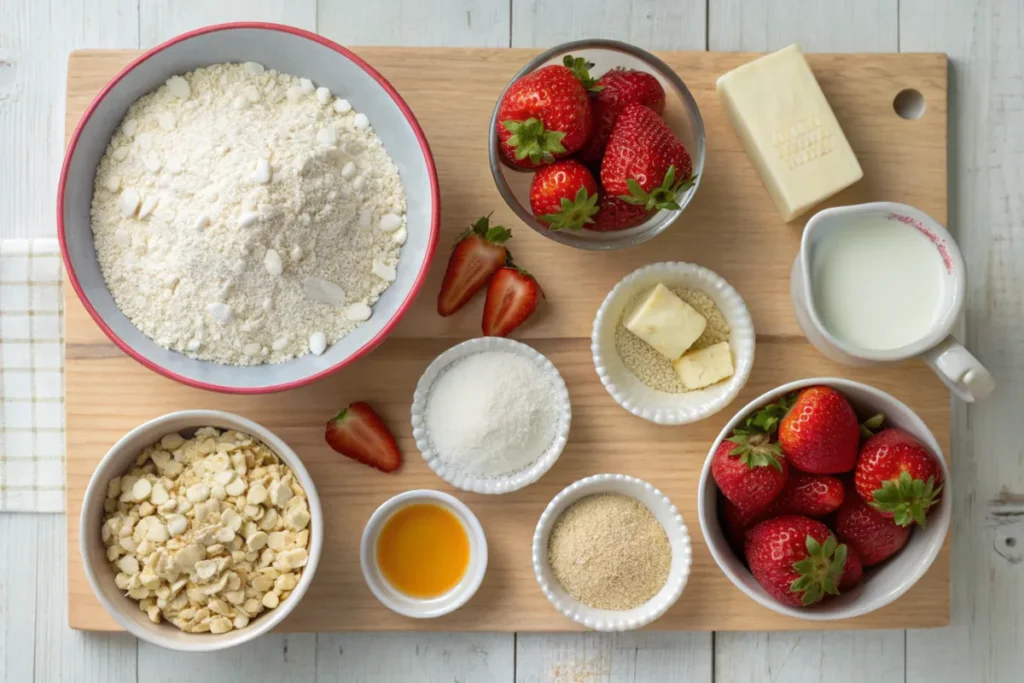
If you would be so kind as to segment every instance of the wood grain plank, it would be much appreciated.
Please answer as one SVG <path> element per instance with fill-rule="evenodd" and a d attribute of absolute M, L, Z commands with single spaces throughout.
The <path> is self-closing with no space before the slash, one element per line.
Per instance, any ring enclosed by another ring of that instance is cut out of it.
<path fill-rule="evenodd" d="M 212 24 L 241 21 L 264 21 L 291 25 L 310 30 L 316 30 L 317 0 L 139 0 L 139 39 L 142 47 L 148 48 L 181 33 L 200 27 Z"/>
<path fill-rule="evenodd" d="M 183 653 L 164 649 L 140 641 L 138 651 L 139 683 L 250 683 L 257 681 L 287 681 L 291 683 L 313 683 L 316 679 L 316 634 L 280 634 L 274 633 L 226 651 L 213 653 Z"/>
<path fill-rule="evenodd" d="M 623 683 L 635 681 L 656 681 L 660 683 L 695 683 L 713 680 L 711 634 L 637 632 L 617 634 L 519 634 L 517 641 L 516 683 Z"/>
<path fill-rule="evenodd" d="M 709 48 L 715 50 L 774 50 L 798 41 L 806 51 L 850 52 L 898 51 L 896 0 L 872 0 L 854 3 L 816 2 L 805 0 L 709 0 Z M 801 683 L 824 680 L 847 681 L 873 680 L 863 666 L 849 667 L 849 663 L 860 663 L 865 654 L 873 656 L 867 664 L 880 681 L 901 681 L 904 673 L 904 634 L 887 632 L 856 632 L 842 635 L 817 632 L 799 632 L 781 634 L 749 633 L 719 633 L 715 639 L 716 683 L 741 683 L 753 680 L 782 680 Z M 877 171 L 865 169 L 865 182 L 872 182 Z"/>
<path fill-rule="evenodd" d="M 572 2 L 553 2 L 549 0 L 515 0 L 512 4 L 512 46 L 548 48 L 563 42 L 585 38 L 608 38 L 622 40 L 650 50 L 703 50 L 706 46 L 706 4 L 699 1 L 633 0 L 627 4 L 618 0 L 592 0 L 586 3 Z"/>
<path fill-rule="evenodd" d="M 788 683 L 817 683 L 823 681 L 839 681 L 883 683 L 904 683 L 904 631 L 865 631 L 846 633 L 805 631 L 793 633 L 716 634 L 715 681 L 721 683 L 760 681 L 784 681 Z M 955 679 L 936 678 L 932 680 L 938 681 Z"/>
<path fill-rule="evenodd" d="M 509 47 L 509 0 L 378 0 L 374 2 L 340 2 L 336 0 L 320 0 L 318 8 L 318 33 L 345 45 L 366 45 Z"/>
<path fill-rule="evenodd" d="M 806 52 L 895 52 L 899 50 L 897 31 L 898 26 L 897 15 L 899 0 L 860 0 L 856 2 L 845 2 L 810 0 L 708 0 L 709 50 L 744 50 L 773 51 L 797 41 Z"/>
<path fill-rule="evenodd" d="M 33 660 L 34 678 L 18 681 L 22 683 L 32 680 L 40 683 L 86 681 L 102 681 L 106 683 L 133 683 L 137 680 L 136 657 L 138 640 L 125 633 L 83 633 L 63 628 L 68 618 L 66 601 L 59 588 L 67 584 L 67 555 L 69 551 L 65 538 L 66 515 L 39 515 L 36 538 L 38 543 L 38 556 L 35 566 L 38 574 L 35 609 L 35 647 L 22 655 Z M 70 552 L 77 552 L 77 543 Z"/>
<path fill-rule="evenodd" d="M 512 683 L 515 666 L 511 634 L 461 633 L 327 634 L 322 632 L 318 637 L 316 683 L 347 683 L 351 681 L 416 681 L 420 683 Z"/>
<path fill-rule="evenodd" d="M 860 370 L 832 365 L 802 341 L 788 307 L 788 271 L 799 238 L 798 226 L 783 226 L 730 130 L 721 121 L 712 89 L 715 75 L 752 57 L 748 54 L 663 53 L 673 68 L 687 71 L 708 122 L 715 160 L 683 226 L 656 240 L 652 251 L 642 247 L 610 256 L 553 248 L 539 235 L 524 235 L 516 253 L 549 287 L 550 312 L 525 334 L 563 370 L 574 401 L 574 424 L 569 446 L 550 474 L 529 489 L 499 498 L 461 495 L 478 514 L 493 544 L 491 569 L 477 598 L 457 613 L 414 626 L 431 630 L 543 630 L 575 628 L 557 616 L 537 589 L 529 564 L 529 537 L 545 503 L 567 483 L 593 472 L 626 470 L 652 480 L 678 503 L 688 520 L 695 520 L 694 484 L 708 446 L 729 415 L 728 411 L 697 425 L 665 430 L 633 418 L 614 405 L 595 377 L 587 348 L 591 314 L 614 280 L 640 263 L 683 255 L 724 273 L 748 299 L 760 332 L 758 364 L 740 402 L 790 379 L 818 375 L 853 376 L 894 392 L 923 416 L 943 443 L 947 437 L 948 396 L 923 366 Z M 326 509 L 333 510 L 325 557 L 310 595 L 286 624 L 286 630 L 366 629 L 405 630 L 415 624 L 383 610 L 362 583 L 356 551 L 360 526 L 375 506 L 400 489 L 440 486 L 421 460 L 410 456 L 401 476 L 388 477 L 340 460 L 323 445 L 321 424 L 336 405 L 357 397 L 372 401 L 395 429 L 407 453 L 414 454 L 407 418 L 413 384 L 432 357 L 455 341 L 476 334 L 476 317 L 440 322 L 425 296 L 400 326 L 406 329 L 359 363 L 309 387 L 276 396 L 228 397 L 195 391 L 160 378 L 98 343 L 77 301 L 68 301 L 69 510 L 75 508 L 96 460 L 116 438 L 143 420 L 181 406 L 209 406 L 242 412 L 276 430 L 298 450 L 319 484 Z M 909 201 L 944 218 L 944 59 L 933 55 L 840 57 L 819 54 L 811 60 L 874 181 L 854 188 L 835 202 L 883 196 Z M 445 242 L 468 219 L 498 204 L 489 179 L 469 169 L 461 151 L 448 150 L 452 132 L 484 126 L 497 88 L 534 50 L 434 50 L 363 48 L 361 52 L 405 94 L 430 136 L 445 189 Z M 802 622 L 773 615 L 739 595 L 703 552 L 696 524 L 691 524 L 697 547 L 692 582 L 679 604 L 654 626 L 660 629 L 799 628 Z M 948 561 L 944 553 L 922 582 L 896 605 L 870 616 L 838 624 L 842 628 L 945 623 Z M 896 80 L 919 83 L 937 105 L 920 123 L 921 136 L 902 135 L 890 103 Z M 99 611 L 76 566 L 71 568 L 71 619 L 78 628 L 111 628 L 111 621 Z M 437 101 L 450 101 L 452 84 L 437 75 L 445 69 L 473 79 L 458 111 L 438 110 Z M 93 92 L 125 53 L 107 58 L 87 83 L 76 79 L 73 88 Z M 438 262 L 431 275 L 435 287 L 444 264 Z M 758 250 L 746 258 L 735 250 L 741 246 Z M 110 404 L 124 407 L 111 416 Z"/>
<path fill-rule="evenodd" d="M 136 0 L 41 0 L 28 2 L 0 2 L 0 163 L 0 187 L 5 188 L 0 213 L 4 237 L 52 236 L 54 232 L 55 183 L 63 155 L 63 119 L 64 101 L 61 95 L 66 78 L 66 55 L 71 50 L 83 47 L 133 48 L 138 46 Z"/>
<path fill-rule="evenodd" d="M 0 683 L 22 683 L 33 680 L 35 662 L 31 654 L 34 650 L 37 625 L 36 597 L 39 585 L 39 562 L 38 545 L 40 516 L 22 514 L 0 513 Z"/>
<path fill-rule="evenodd" d="M 1020 67 L 1024 59 L 1024 4 L 1016 0 L 982 0 L 978 2 L 903 0 L 901 6 L 901 47 L 905 50 L 944 50 L 951 56 L 950 167 L 950 225 L 963 251 L 968 271 L 966 342 L 998 379 L 997 391 L 985 401 L 971 406 L 955 405 L 952 468 L 954 485 L 952 625 L 939 631 L 908 631 L 907 681 L 966 680 L 993 682 L 1019 680 L 1024 667 L 1024 470 L 1024 454 L 1017 435 L 1024 395 L 1024 242 L 1021 230 L 1024 219 L 1024 88 Z"/>

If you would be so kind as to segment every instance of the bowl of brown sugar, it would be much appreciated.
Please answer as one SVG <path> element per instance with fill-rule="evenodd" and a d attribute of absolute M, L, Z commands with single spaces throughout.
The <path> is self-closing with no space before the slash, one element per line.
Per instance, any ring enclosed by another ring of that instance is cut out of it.
<path fill-rule="evenodd" d="M 541 515 L 534 533 L 532 558 L 535 574 L 542 591 L 555 608 L 571 620 L 596 631 L 623 631 L 641 628 L 663 615 L 679 598 L 689 577 L 692 560 L 691 541 L 680 512 L 662 492 L 645 481 L 623 474 L 599 474 L 579 480 L 557 494 Z"/>
<path fill-rule="evenodd" d="M 724 408 L 735 399 L 749 377 L 754 361 L 755 334 L 749 310 L 736 290 L 715 272 L 691 263 L 669 262 L 647 265 L 626 276 L 608 293 L 594 320 L 591 349 L 596 370 L 610 396 L 632 414 L 658 424 L 681 425 L 704 419 Z"/>

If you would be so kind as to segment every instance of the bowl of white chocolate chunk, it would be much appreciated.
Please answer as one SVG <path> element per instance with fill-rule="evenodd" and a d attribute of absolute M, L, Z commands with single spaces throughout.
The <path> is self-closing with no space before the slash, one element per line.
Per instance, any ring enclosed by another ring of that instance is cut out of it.
<path fill-rule="evenodd" d="M 310 382 L 352 362 L 381 342 L 410 306 L 425 277 L 439 231 L 439 195 L 435 167 L 425 138 L 410 109 L 387 81 L 353 53 L 317 35 L 294 28 L 267 24 L 227 24 L 205 28 L 173 39 L 140 56 L 104 88 L 83 117 L 70 142 L 58 190 L 58 230 L 69 281 L 90 315 L 116 345 L 147 367 L 182 382 L 218 392 L 257 393 L 287 389 Z"/>
<path fill-rule="evenodd" d="M 218 411 L 182 411 L 151 420 L 126 435 L 103 457 L 86 490 L 80 522 L 80 549 L 88 581 L 101 604 L 122 627 L 140 638 L 164 647 L 188 651 L 213 651 L 240 644 L 274 628 L 294 608 L 309 587 L 319 559 L 323 541 L 323 524 L 319 499 L 311 479 L 293 450 L 267 429 L 240 416 Z"/>
<path fill-rule="evenodd" d="M 667 262 L 647 265 L 626 276 L 609 292 L 599 309 L 593 325 L 591 344 L 594 366 L 605 388 L 615 401 L 636 416 L 658 424 L 681 425 L 707 418 L 731 403 L 748 380 L 754 361 L 755 334 L 749 311 L 737 291 L 715 272 L 691 263 Z"/>

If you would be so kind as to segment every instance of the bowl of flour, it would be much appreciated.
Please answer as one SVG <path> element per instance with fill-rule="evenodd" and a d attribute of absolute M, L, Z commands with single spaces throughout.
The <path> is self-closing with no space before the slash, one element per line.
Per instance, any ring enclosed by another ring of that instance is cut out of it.
<path fill-rule="evenodd" d="M 439 232 L 439 196 L 435 166 L 422 130 L 398 93 L 371 67 L 343 47 L 297 28 L 265 24 L 227 24 L 201 29 L 168 41 L 139 57 L 104 88 L 83 117 L 69 145 L 58 190 L 58 230 L 69 281 L 90 315 L 116 345 L 147 367 L 173 379 L 205 389 L 235 393 L 260 393 L 292 388 L 322 377 L 361 357 L 384 339 L 412 302 L 425 277 Z"/>

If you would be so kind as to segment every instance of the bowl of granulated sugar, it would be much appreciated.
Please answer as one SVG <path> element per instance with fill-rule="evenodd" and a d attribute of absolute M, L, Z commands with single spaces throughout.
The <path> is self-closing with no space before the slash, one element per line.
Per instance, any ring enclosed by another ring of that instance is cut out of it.
<path fill-rule="evenodd" d="M 571 418 L 569 395 L 564 380 L 551 361 L 528 345 L 506 338 L 482 337 L 461 343 L 444 352 L 430 364 L 417 384 L 412 407 L 413 435 L 425 461 L 438 476 L 459 489 L 484 494 L 500 494 L 518 490 L 538 480 L 557 461 L 567 441 Z"/>

